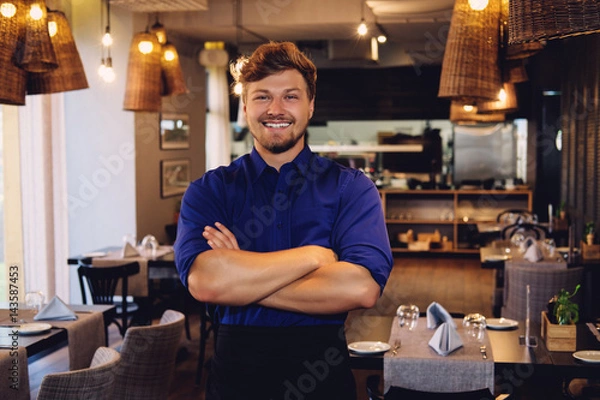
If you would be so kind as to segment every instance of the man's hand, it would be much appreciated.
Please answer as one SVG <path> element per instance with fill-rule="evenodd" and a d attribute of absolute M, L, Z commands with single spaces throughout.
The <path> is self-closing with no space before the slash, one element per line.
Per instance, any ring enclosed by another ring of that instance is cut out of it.
<path fill-rule="evenodd" d="M 216 229 L 207 225 L 204 229 L 203 235 L 209 245 L 213 249 L 225 249 L 223 248 L 239 250 L 239 248 L 237 240 L 232 232 L 222 224 L 219 222 L 215 222 Z"/>

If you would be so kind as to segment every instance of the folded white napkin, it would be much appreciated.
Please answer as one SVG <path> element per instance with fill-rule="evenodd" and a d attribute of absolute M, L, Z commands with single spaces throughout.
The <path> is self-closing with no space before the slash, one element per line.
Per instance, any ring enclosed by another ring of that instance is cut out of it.
<path fill-rule="evenodd" d="M 537 262 L 543 259 L 543 252 L 539 245 L 535 242 L 529 246 L 526 251 L 523 257 L 527 260 L 531 262 Z"/>
<path fill-rule="evenodd" d="M 440 304 L 436 302 L 432 302 L 428 307 L 426 312 L 427 322 L 427 328 L 434 329 L 441 324 L 445 322 L 452 326 L 456 330 L 456 324 L 453 320 L 450 314 Z"/>
<path fill-rule="evenodd" d="M 121 256 L 124 258 L 139 256 L 140 255 L 136 248 L 129 243 L 130 242 L 125 242 L 124 246 L 123 247 Z"/>
<path fill-rule="evenodd" d="M 53 296 L 55 297 L 34 316 L 34 320 L 38 321 L 43 320 L 76 320 L 77 316 L 74 311 L 69 308 L 58 296 Z"/>
<path fill-rule="evenodd" d="M 439 354 L 443 356 L 446 356 L 457 349 L 463 346 L 463 343 L 455 327 L 444 321 L 437 329 L 428 344 Z"/>

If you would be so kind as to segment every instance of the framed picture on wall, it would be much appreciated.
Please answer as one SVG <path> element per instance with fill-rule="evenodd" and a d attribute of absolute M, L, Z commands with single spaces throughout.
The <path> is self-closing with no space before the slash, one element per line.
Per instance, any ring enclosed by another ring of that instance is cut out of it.
<path fill-rule="evenodd" d="M 186 149 L 190 148 L 189 133 L 189 115 L 181 113 L 162 113 L 160 117 L 160 148 L 165 150 L 180 149 Z"/>
<path fill-rule="evenodd" d="M 176 159 L 174 160 L 165 160 L 161 161 L 161 197 L 165 198 L 178 195 L 183 194 L 190 183 L 190 159 Z"/>

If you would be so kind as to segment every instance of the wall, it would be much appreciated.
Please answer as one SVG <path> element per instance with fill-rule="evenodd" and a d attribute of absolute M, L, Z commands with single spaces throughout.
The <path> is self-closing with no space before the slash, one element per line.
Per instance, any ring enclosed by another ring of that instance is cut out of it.
<path fill-rule="evenodd" d="M 135 232 L 135 165 L 134 114 L 122 110 L 129 45 L 132 37 L 132 17 L 130 12 L 114 9 L 111 14 L 111 27 L 115 40 L 112 56 L 117 81 L 109 84 L 103 82 L 96 72 L 101 60 L 100 38 L 102 33 L 99 13 L 100 0 L 71 1 L 71 26 L 85 70 L 89 85 L 88 89 L 65 93 L 67 173 L 69 224 L 69 254 L 79 254 L 110 245 L 120 245 L 123 234 Z"/>

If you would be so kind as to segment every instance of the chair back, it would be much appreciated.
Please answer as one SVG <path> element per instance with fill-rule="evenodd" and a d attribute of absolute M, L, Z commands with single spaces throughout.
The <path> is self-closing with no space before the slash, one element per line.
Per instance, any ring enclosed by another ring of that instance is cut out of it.
<path fill-rule="evenodd" d="M 128 295 L 128 277 L 135 274 L 139 273 L 140 268 L 138 262 L 132 262 L 117 266 L 109 267 L 95 267 L 84 261 L 80 261 L 80 265 L 78 269 L 78 275 L 83 304 L 87 304 L 87 298 L 85 289 L 84 280 L 87 284 L 90 294 L 92 304 L 114 304 L 113 299 L 116 293 L 117 284 L 122 280 L 122 290 L 120 294 L 125 300 Z"/>
<path fill-rule="evenodd" d="M 509 225 L 503 228 L 501 234 L 501 238 L 505 240 L 510 240 L 514 235 L 518 233 L 522 233 L 526 237 L 530 236 L 537 240 L 542 240 L 549 236 L 549 232 L 546 227 L 538 224 L 526 223 L 514 223 L 516 224 Z"/>
<path fill-rule="evenodd" d="M 541 323 L 541 312 L 547 310 L 548 301 L 562 289 L 572 292 L 578 284 L 582 283 L 584 272 L 584 267 L 555 269 L 547 266 L 521 265 L 505 262 L 504 305 L 502 309 L 502 317 L 518 320 L 526 320 L 526 286 L 530 284 L 530 320 L 537 323 Z M 580 303 L 580 292 L 574 297 L 573 302 Z"/>
<path fill-rule="evenodd" d="M 114 395 L 114 399 L 164 399 L 168 398 L 170 384 L 173 377 L 177 352 L 184 326 L 184 314 L 173 310 L 165 310 L 158 325 L 131 327 L 126 332 L 121 349 L 121 356 L 122 360 L 117 371 L 117 381 Z"/>
<path fill-rule="evenodd" d="M 48 374 L 43 377 L 37 397 L 38 400 L 54 400 L 56 399 L 67 400 L 94 399 L 99 400 L 110 400 L 113 398 L 116 380 L 116 373 L 121 357 L 119 353 L 112 348 L 104 347 L 100 347 L 96 351 L 92 360 L 89 368 L 79 370 Z"/>
<path fill-rule="evenodd" d="M 532 223 L 536 220 L 536 215 L 532 212 L 528 210 L 524 209 L 508 209 L 499 213 L 496 218 L 496 222 L 511 224 L 528 223 Z"/>

